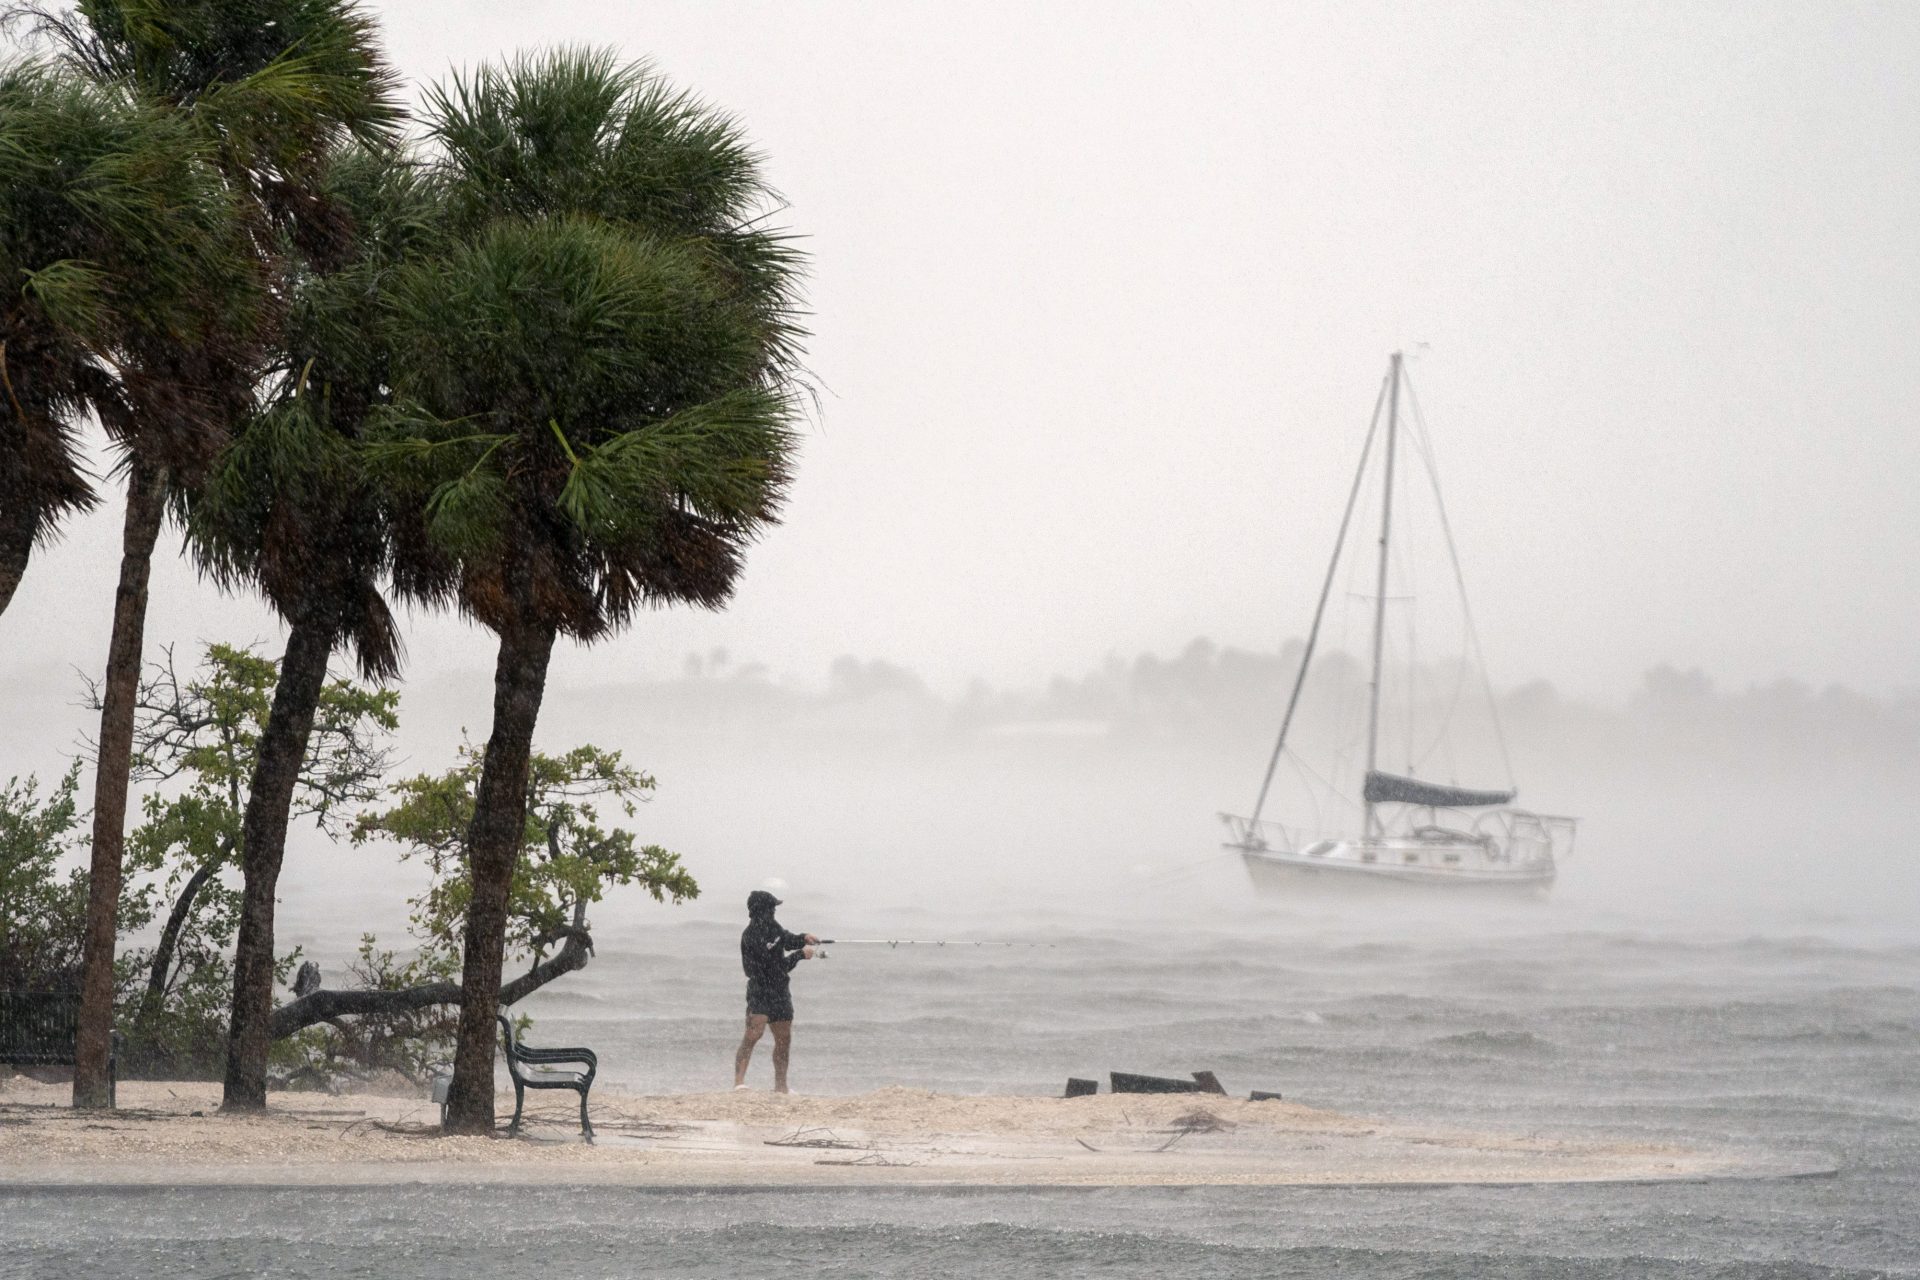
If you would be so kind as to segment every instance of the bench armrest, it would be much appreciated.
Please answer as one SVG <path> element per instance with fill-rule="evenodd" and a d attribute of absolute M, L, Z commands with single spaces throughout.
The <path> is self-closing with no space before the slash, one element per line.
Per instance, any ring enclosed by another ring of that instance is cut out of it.
<path fill-rule="evenodd" d="M 540 1049 L 515 1046 L 514 1056 L 521 1061 L 534 1064 L 547 1065 L 572 1062 L 580 1062 L 597 1071 L 597 1058 L 593 1051 L 583 1048 L 554 1048 Z"/>

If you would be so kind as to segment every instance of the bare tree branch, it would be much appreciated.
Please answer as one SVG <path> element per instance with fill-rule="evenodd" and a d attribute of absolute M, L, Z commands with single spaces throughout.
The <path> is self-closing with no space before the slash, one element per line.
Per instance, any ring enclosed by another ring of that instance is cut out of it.
<path fill-rule="evenodd" d="M 279 1040 L 315 1024 L 343 1017 L 402 1013 L 435 1005 L 464 1003 L 464 991 L 457 982 L 439 981 L 397 990 L 318 990 L 274 1009 L 269 1026 L 272 1037 Z M 564 927 L 567 943 L 554 955 L 501 987 L 500 1005 L 512 1005 L 556 979 L 586 966 L 593 949 L 590 935 L 584 928 Z"/>

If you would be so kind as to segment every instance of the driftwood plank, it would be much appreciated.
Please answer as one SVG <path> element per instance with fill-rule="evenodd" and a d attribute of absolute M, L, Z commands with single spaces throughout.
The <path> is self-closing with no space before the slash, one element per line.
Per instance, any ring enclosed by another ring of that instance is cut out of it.
<path fill-rule="evenodd" d="M 1120 1072 L 1110 1072 L 1112 1091 L 1116 1093 L 1196 1093 L 1204 1090 L 1196 1080 L 1160 1077 Z"/>

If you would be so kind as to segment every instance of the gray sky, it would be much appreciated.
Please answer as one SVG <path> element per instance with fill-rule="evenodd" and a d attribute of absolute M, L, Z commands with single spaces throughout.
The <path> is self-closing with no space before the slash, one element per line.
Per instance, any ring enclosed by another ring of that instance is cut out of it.
<path fill-rule="evenodd" d="M 812 677 L 840 652 L 892 657 L 948 686 L 974 674 L 1012 683 L 1193 637 L 1266 648 L 1303 629 L 1386 352 L 1408 347 L 1440 463 L 1496 681 L 1546 677 L 1580 693 L 1621 694 L 1654 662 L 1697 665 L 1733 685 L 1785 675 L 1879 691 L 1920 685 L 1915 337 L 1920 331 L 1920 6 L 1821 4 L 746 4 L 414 3 L 382 5 L 396 62 L 416 80 L 536 43 L 611 43 L 740 115 L 763 146 L 814 258 L 812 365 L 824 392 L 786 524 L 757 552 L 730 612 L 655 614 L 623 638 L 556 660 L 563 684 L 661 674 L 710 645 Z M 118 536 L 117 502 L 37 559 L 0 628 L 11 675 L 103 662 Z M 151 639 L 273 638 L 267 615 L 164 564 L 156 574 Z M 413 676 L 490 664 L 489 638 L 446 616 L 410 627 Z"/>

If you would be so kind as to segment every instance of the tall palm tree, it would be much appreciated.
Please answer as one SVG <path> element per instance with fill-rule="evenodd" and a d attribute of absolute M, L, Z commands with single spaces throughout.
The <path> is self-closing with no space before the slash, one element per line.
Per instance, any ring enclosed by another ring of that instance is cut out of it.
<path fill-rule="evenodd" d="M 108 688 L 116 714 L 102 717 L 95 805 L 112 818 L 106 837 L 96 817 L 85 939 L 84 1016 L 77 1036 L 76 1102 L 105 1106 L 113 990 L 112 953 L 118 901 L 134 696 L 146 599 L 146 560 L 164 514 L 163 471 L 151 455 L 128 448 L 136 438 L 171 444 L 183 458 L 205 422 L 197 387 L 178 375 L 185 366 L 222 363 L 251 329 L 259 291 L 235 204 L 198 131 L 114 83 L 94 83 L 44 67 L 14 66 L 0 96 L 0 154 L 5 156 L 0 233 L 10 286 L 4 306 L 5 424 L 0 473 L 15 564 L 61 513 L 93 501 L 72 449 L 73 414 L 90 408 L 125 455 L 129 482 L 123 542 L 134 555 L 124 560 L 116 597 L 109 666 L 124 675 Z M 170 363 L 145 358 L 160 349 L 176 354 Z"/>
<path fill-rule="evenodd" d="M 607 53 L 564 52 L 485 69 L 429 96 L 428 118 L 458 242 L 437 259 L 405 270 L 396 284 L 392 321 L 396 400 L 371 454 L 392 485 L 395 588 L 417 600 L 451 601 L 498 636 L 493 719 L 466 844 L 473 877 L 463 954 L 463 1000 L 447 1126 L 454 1132 L 490 1133 L 493 1120 L 493 1044 L 509 890 L 524 831 L 528 758 L 553 646 L 560 635 L 590 642 L 626 624 L 642 606 L 683 602 L 718 608 L 729 596 L 748 544 L 777 518 L 794 447 L 797 255 L 787 240 L 759 226 L 772 202 L 758 159 L 731 120 Z"/>
<path fill-rule="evenodd" d="M 375 24 L 353 0 L 79 0 L 72 10 L 39 9 L 40 26 L 72 68 L 104 84 L 123 85 L 152 108 L 172 113 L 208 147 L 249 232 L 252 264 L 263 291 L 282 270 L 276 250 L 283 237 L 301 243 L 324 241 L 333 231 L 327 211 L 314 196 L 314 180 L 328 148 L 349 134 L 383 142 L 397 123 L 396 79 L 377 49 Z M 250 409 L 265 350 L 266 325 L 228 329 L 222 342 L 193 347 L 163 342 L 134 346 L 127 359 L 160 394 L 132 393 L 120 446 L 128 473 L 128 513 L 99 730 L 89 907 L 74 1085 L 75 1106 L 104 1107 L 113 992 L 114 910 L 122 860 L 134 697 L 141 657 L 147 584 L 153 548 L 170 502 L 177 509 Z"/>
<path fill-rule="evenodd" d="M 208 284 L 238 278 L 240 242 L 231 204 L 193 133 L 168 115 L 139 107 L 119 87 L 99 85 L 40 63 L 17 61 L 0 68 L 0 276 L 10 283 L 0 294 L 0 612 L 4 612 L 36 547 L 54 534 L 63 516 L 97 506 L 98 496 L 77 450 L 76 433 L 90 413 L 124 435 L 130 391 L 120 375 L 129 348 L 164 341 L 193 345 L 228 318 L 204 306 L 230 300 L 229 291 Z"/>
<path fill-rule="evenodd" d="M 398 152 L 353 146 L 337 153 L 315 188 L 346 233 L 338 252 L 322 257 L 294 254 L 274 385 L 264 410 L 244 426 L 190 506 L 189 530 L 200 566 L 223 584 L 257 586 L 288 624 L 288 638 L 270 716 L 263 730 L 242 824 L 242 890 L 223 1107 L 232 1111 L 264 1108 L 272 1006 L 275 890 L 284 855 L 292 799 L 333 651 L 350 640 L 368 678 L 390 678 L 398 671 L 400 642 L 379 584 L 388 556 L 383 517 L 354 442 L 363 434 L 370 413 L 385 402 L 390 375 L 383 329 L 388 285 L 403 262 L 422 256 L 440 237 L 440 207 L 433 190 Z"/>

